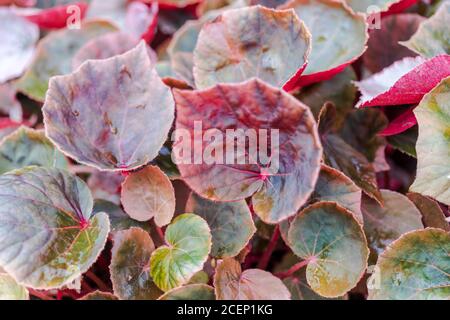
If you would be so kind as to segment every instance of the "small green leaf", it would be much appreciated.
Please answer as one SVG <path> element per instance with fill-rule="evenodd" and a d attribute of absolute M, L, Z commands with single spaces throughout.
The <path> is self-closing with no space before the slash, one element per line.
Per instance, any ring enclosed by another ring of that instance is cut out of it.
<path fill-rule="evenodd" d="M 63 287 L 79 277 L 91 267 L 104 247 L 109 231 L 109 222 L 107 214 L 103 213 L 92 214 L 93 201 L 89 189 L 82 180 L 62 170 L 39 167 L 29 167 L 11 172 L 0 177 L 0 267 L 22 284 L 37 289 L 50 289 Z"/>
<path fill-rule="evenodd" d="M 29 300 L 29 295 L 28 291 L 25 287 L 18 284 L 12 277 L 5 273 L 0 273 L 0 300 Z"/>
<path fill-rule="evenodd" d="M 406 234 L 389 246 L 388 249 L 381 254 L 378 260 L 375 273 L 372 277 L 375 286 L 369 290 L 369 299 L 376 300 L 447 300 L 450 296 L 450 233 L 444 231 L 440 229 L 427 228 L 429 229 L 414 231 Z"/>
<path fill-rule="evenodd" d="M 114 294 L 123 300 L 156 300 L 162 293 L 155 285 L 150 275 L 150 257 L 155 248 L 153 241 L 147 232 L 139 228 L 130 228 L 132 229 L 117 232 L 114 237 L 114 245 L 112 251 L 112 258 L 110 268 Z"/>
<path fill-rule="evenodd" d="M 241 266 L 235 259 L 225 259 L 217 266 L 214 278 L 214 284 L 217 300 L 290 300 L 290 293 L 280 279 L 274 276 L 269 272 L 257 269 L 251 269 L 242 271 Z"/>
<path fill-rule="evenodd" d="M 235 257 L 246 246 L 256 231 L 256 228 L 253 222 L 250 211 L 245 201 L 233 202 L 226 202 L 220 203 L 204 199 L 192 192 L 186 206 L 186 212 L 193 212 L 206 220 L 211 230 L 212 236 L 212 245 L 211 254 L 213 257 L 220 258 Z"/>
<path fill-rule="evenodd" d="M 63 154 L 57 150 L 54 146 L 45 136 L 44 132 L 25 127 L 21 127 L 2 140 L 0 146 L 0 175 L 10 171 L 28 166 L 33 166 L 54 167 L 64 169 L 68 166 L 67 160 Z"/>
<path fill-rule="evenodd" d="M 356 286 L 366 270 L 369 252 L 366 239 L 361 226 L 351 212 L 332 202 L 319 202 L 305 209 L 295 218 L 290 227 L 288 235 L 288 241 L 295 254 L 308 262 L 306 274 L 308 283 L 314 291 L 324 297 L 333 298 L 341 296 Z"/>
<path fill-rule="evenodd" d="M 158 248 L 152 253 L 150 263 L 150 273 L 156 285 L 162 290 L 166 292 L 187 283 L 194 274 L 202 269 L 211 249 L 211 234 L 207 222 L 202 218 L 193 214 L 182 214 L 175 219 L 167 228 L 165 232 L 165 238 L 167 245 Z"/>
<path fill-rule="evenodd" d="M 215 300 L 214 288 L 204 284 L 194 284 L 190 285 L 184 286 L 169 291 L 159 298 L 158 300 L 200 300 L 206 301 Z"/>

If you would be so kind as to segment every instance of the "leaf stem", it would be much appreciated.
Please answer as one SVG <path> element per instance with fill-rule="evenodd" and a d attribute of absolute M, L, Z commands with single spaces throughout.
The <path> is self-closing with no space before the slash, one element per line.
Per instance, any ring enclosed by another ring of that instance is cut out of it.
<path fill-rule="evenodd" d="M 296 272 L 309 264 L 310 260 L 308 259 L 306 260 L 304 260 L 296 264 L 286 271 L 284 272 L 280 272 L 275 274 L 275 276 L 279 277 L 280 279 L 284 279 L 289 277 L 293 275 Z"/>
<path fill-rule="evenodd" d="M 270 241 L 265 251 L 258 264 L 258 268 L 264 270 L 266 269 L 270 261 L 270 259 L 275 249 L 279 239 L 280 235 L 280 230 L 278 225 L 277 225 L 273 233 Z"/>

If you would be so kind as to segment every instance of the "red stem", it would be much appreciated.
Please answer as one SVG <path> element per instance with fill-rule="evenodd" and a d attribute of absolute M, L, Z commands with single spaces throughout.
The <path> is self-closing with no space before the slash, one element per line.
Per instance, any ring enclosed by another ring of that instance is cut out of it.
<path fill-rule="evenodd" d="M 270 259 L 275 249 L 277 244 L 280 237 L 280 230 L 278 225 L 277 225 L 273 233 L 270 241 L 265 251 L 258 264 L 258 268 L 264 270 L 266 269 L 270 261 Z"/>
<path fill-rule="evenodd" d="M 311 260 L 305 260 L 298 263 L 293 266 L 288 270 L 284 272 L 280 272 L 275 274 L 275 276 L 279 277 L 280 279 L 284 279 L 289 277 L 302 268 L 308 265 L 310 261 Z"/>

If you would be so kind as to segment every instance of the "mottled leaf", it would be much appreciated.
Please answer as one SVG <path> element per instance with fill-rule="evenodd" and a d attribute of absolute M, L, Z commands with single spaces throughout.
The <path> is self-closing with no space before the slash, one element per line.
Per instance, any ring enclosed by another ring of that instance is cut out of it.
<path fill-rule="evenodd" d="M 208 257 L 211 247 L 211 234 L 207 222 L 200 217 L 193 214 L 182 214 L 177 217 L 167 228 L 165 232 L 165 240 L 167 245 L 158 248 L 152 254 L 150 262 L 150 273 L 156 285 L 162 290 L 166 292 L 187 283 L 194 274 L 202 269 Z"/>
<path fill-rule="evenodd" d="M 159 298 L 158 300 L 199 300 L 206 301 L 215 300 L 214 288 L 204 284 L 194 284 L 190 285 L 184 286 L 169 291 Z"/>
<path fill-rule="evenodd" d="M 421 55 L 429 58 L 443 54 L 450 54 L 450 27 L 449 23 L 450 17 L 450 3 L 443 3 L 433 16 L 422 23 L 416 33 L 407 41 L 401 43 L 408 48 Z"/>
<path fill-rule="evenodd" d="M 249 269 L 242 272 L 241 265 L 235 259 L 225 259 L 217 266 L 214 278 L 214 284 L 217 300 L 290 300 L 291 294 L 281 280 L 274 276 L 269 272 L 257 269 Z"/>
<path fill-rule="evenodd" d="M 317 131 L 317 126 L 309 109 L 284 91 L 268 85 L 255 78 L 244 83 L 220 85 L 201 91 L 174 91 L 177 107 L 177 130 L 181 135 L 177 138 L 175 155 L 182 177 L 195 192 L 205 198 L 216 201 L 237 201 L 252 196 L 252 203 L 255 211 L 266 223 L 277 223 L 295 214 L 306 201 L 313 190 L 320 168 L 320 162 L 322 151 Z M 194 157 L 179 154 L 184 145 L 191 146 L 191 141 L 185 142 L 185 138 L 194 140 L 196 146 L 202 138 L 195 134 L 195 126 L 202 120 L 202 130 L 214 129 L 214 135 L 219 139 L 206 138 L 201 150 L 195 149 Z M 223 150 L 223 154 L 214 156 L 211 162 L 198 161 L 199 154 L 209 156 L 213 147 L 217 150 Z M 259 144 L 254 149 L 245 144 L 245 135 L 259 135 Z M 244 139 L 244 144 L 240 138 L 229 142 L 231 134 L 226 134 L 228 129 L 236 129 L 236 134 Z M 234 152 L 234 148 L 230 151 L 230 143 L 245 151 Z"/>
<path fill-rule="evenodd" d="M 112 258 L 110 268 L 114 294 L 122 300 L 156 300 L 162 293 L 155 285 L 150 274 L 150 257 L 155 248 L 154 244 L 148 233 L 139 228 L 132 228 L 127 230 L 117 232 L 114 237 L 114 244 L 112 250 Z"/>
<path fill-rule="evenodd" d="M 440 229 L 434 229 L 430 228 L 428 229 L 411 232 L 404 235 L 399 239 L 390 245 L 388 249 L 382 253 L 378 260 L 375 274 L 371 277 L 377 277 L 380 285 L 369 291 L 369 299 L 376 300 L 448 300 L 450 293 L 450 234 Z"/>
<path fill-rule="evenodd" d="M 369 252 L 366 239 L 361 226 L 351 212 L 332 202 L 320 202 L 305 209 L 293 220 L 288 233 L 288 241 L 294 253 L 301 258 L 308 261 L 306 275 L 308 283 L 314 291 L 322 296 L 331 298 L 341 296 L 356 286 L 367 268 L 367 261 Z"/>
<path fill-rule="evenodd" d="M 49 89 L 43 110 L 47 136 L 64 152 L 80 162 L 100 169 L 118 171 L 135 169 L 143 166 L 155 158 L 166 139 L 174 118 L 174 102 L 169 88 L 164 85 L 154 69 L 148 56 L 145 44 L 141 42 L 139 46 L 125 54 L 104 60 L 87 61 L 75 72 L 66 76 L 53 77 L 50 81 Z"/>
<path fill-rule="evenodd" d="M 310 49 L 311 36 L 306 28 L 292 10 L 274 10 L 259 6 L 237 9 L 227 11 L 213 21 L 204 25 L 199 35 L 197 45 L 194 51 L 194 76 L 196 86 L 201 89 L 220 83 L 236 83 L 257 77 L 274 86 L 290 90 L 297 77 L 305 68 Z"/>
<path fill-rule="evenodd" d="M 204 199 L 197 195 L 192 193 L 187 203 L 185 211 L 194 213 L 205 219 L 211 229 L 212 239 L 212 243 L 211 256 L 218 258 L 226 258 L 236 256 L 248 243 L 256 231 L 250 211 L 245 201 L 235 202 L 226 202 L 220 203 Z"/>
<path fill-rule="evenodd" d="M 367 25 L 364 17 L 354 13 L 343 4 L 337 1 L 331 0 L 293 0 L 284 5 L 279 8 L 286 9 L 292 8 L 300 19 L 306 26 L 312 35 L 312 51 L 308 58 L 309 62 L 305 70 L 296 85 L 301 86 L 329 79 L 336 74 L 342 71 L 347 66 L 353 62 L 363 54 L 366 49 L 366 45 L 368 38 Z"/>
<path fill-rule="evenodd" d="M 0 246 L 0 266 L 20 283 L 36 289 L 44 289 L 59 288 L 72 282 L 89 269 L 103 249 L 109 232 L 109 223 L 107 215 L 103 213 L 92 214 L 93 201 L 89 189 L 83 181 L 62 170 L 37 167 L 29 167 L 0 176 Z"/>
<path fill-rule="evenodd" d="M 450 76 L 442 81 L 439 85 L 426 95 L 414 112 L 419 124 L 419 135 L 416 146 L 418 162 L 416 179 L 410 189 L 410 190 L 433 198 L 450 206 L 450 99 Z"/>
<path fill-rule="evenodd" d="M 12 277 L 5 273 L 0 273 L 0 300 L 29 300 L 29 294 L 26 288 L 15 281 Z"/>
<path fill-rule="evenodd" d="M 99 301 L 108 300 L 118 300 L 118 298 L 114 295 L 110 293 L 107 292 L 95 291 L 84 296 L 80 299 L 79 300 L 95 300 Z"/>
<path fill-rule="evenodd" d="M 446 231 L 450 231 L 450 227 L 449 222 L 446 221 L 446 217 L 443 212 L 441 208 L 437 202 L 425 196 L 423 196 L 417 193 L 408 193 L 407 196 L 412 201 L 422 214 L 422 220 L 425 227 L 440 228 Z"/>
<path fill-rule="evenodd" d="M 40 41 L 37 47 L 35 55 L 30 67 L 17 84 L 19 90 L 31 98 L 38 101 L 43 102 L 48 88 L 49 79 L 54 76 L 67 74 L 72 71 L 72 58 L 82 46 L 90 40 L 105 33 L 116 31 L 116 27 L 105 21 L 90 21 L 82 24 L 81 29 L 64 29 L 50 33 Z"/>
<path fill-rule="evenodd" d="M 68 164 L 66 158 L 53 145 L 45 136 L 44 132 L 25 127 L 21 127 L 5 138 L 0 143 L 0 174 L 10 171 L 28 166 L 33 166 L 54 167 L 63 169 L 67 168 Z"/>
<path fill-rule="evenodd" d="M 443 79 L 450 75 L 450 55 L 441 55 L 426 61 L 423 57 L 407 57 L 386 68 L 381 72 L 359 82 L 355 82 L 355 84 L 361 92 L 362 96 L 356 107 L 385 106 L 412 104 L 417 103 Z"/>
<path fill-rule="evenodd" d="M 364 230 L 368 240 L 372 255 L 371 260 L 375 262 L 377 256 L 381 254 L 389 245 L 403 234 L 414 230 L 423 229 L 420 211 L 415 206 L 407 197 L 397 192 L 386 190 L 381 190 L 384 202 L 383 206 L 367 196 L 363 197 L 362 208 L 364 219 Z"/>
<path fill-rule="evenodd" d="M 39 28 L 33 24 L 18 16 L 11 10 L 6 8 L 5 8 L 0 8 L 0 37 L 2 44 L 0 47 L 0 83 L 2 83 L 15 78 L 19 76 L 23 73 L 33 57 L 35 44 L 39 37 Z"/>
<path fill-rule="evenodd" d="M 125 210 L 130 217 L 138 221 L 147 221 L 154 217 L 157 225 L 161 227 L 170 223 L 175 211 L 175 198 L 174 189 L 168 177 L 156 166 L 148 166 L 139 171 L 131 173 L 127 177 L 122 185 L 121 200 Z"/>

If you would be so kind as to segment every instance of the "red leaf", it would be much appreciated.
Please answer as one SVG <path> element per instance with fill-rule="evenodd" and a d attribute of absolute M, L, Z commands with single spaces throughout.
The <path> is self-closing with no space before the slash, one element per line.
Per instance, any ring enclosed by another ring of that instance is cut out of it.
<path fill-rule="evenodd" d="M 379 133 L 379 135 L 384 136 L 390 136 L 399 134 L 403 132 L 416 125 L 417 124 L 417 120 L 413 112 L 414 108 L 411 108 L 406 111 L 389 123 L 388 127 L 386 127 L 383 131 Z"/>
<path fill-rule="evenodd" d="M 69 8 L 74 6 L 78 6 L 80 10 L 80 18 L 83 19 L 86 13 L 88 6 L 88 4 L 84 2 L 78 3 L 58 6 L 51 8 L 42 10 L 37 13 L 25 16 L 26 19 L 36 24 L 41 28 L 48 29 L 57 29 L 66 28 L 68 19 L 74 14 Z"/>
<path fill-rule="evenodd" d="M 416 104 L 429 92 L 445 78 L 450 76 L 450 55 L 441 55 L 428 60 L 420 57 L 412 58 L 408 57 L 395 63 L 381 72 L 374 75 L 362 81 L 355 83 L 361 92 L 362 96 L 356 107 L 389 106 L 409 104 Z"/>

